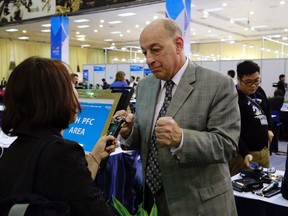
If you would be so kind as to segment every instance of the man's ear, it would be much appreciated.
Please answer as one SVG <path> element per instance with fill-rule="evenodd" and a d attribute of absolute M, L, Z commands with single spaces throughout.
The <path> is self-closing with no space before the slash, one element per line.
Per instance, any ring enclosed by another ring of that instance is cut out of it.
<path fill-rule="evenodd" d="M 175 38 L 175 42 L 177 54 L 181 53 L 184 47 L 184 41 L 182 37 L 178 36 Z"/>

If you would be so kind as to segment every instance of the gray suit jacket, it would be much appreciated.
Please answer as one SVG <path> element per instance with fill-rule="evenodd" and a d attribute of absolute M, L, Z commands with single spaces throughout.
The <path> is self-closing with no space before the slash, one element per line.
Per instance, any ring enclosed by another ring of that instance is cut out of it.
<path fill-rule="evenodd" d="M 237 215 L 236 211 L 229 170 L 227 162 L 235 155 L 240 132 L 240 116 L 238 104 L 238 97 L 233 80 L 223 74 L 189 63 L 187 68 L 182 77 L 170 104 L 167 111 L 166 116 L 171 116 L 179 125 L 183 130 L 184 138 L 183 143 L 183 147 L 180 152 L 173 156 L 169 148 L 159 147 L 159 159 L 165 193 L 169 209 L 171 215 L 211 215 L 215 216 L 232 215 Z M 134 125 L 133 132 L 127 141 L 131 148 L 141 148 L 143 167 L 143 171 L 145 172 L 148 152 L 153 124 L 153 118 L 160 86 L 160 80 L 156 79 L 153 75 L 150 75 L 140 81 L 137 87 L 136 120 Z"/>

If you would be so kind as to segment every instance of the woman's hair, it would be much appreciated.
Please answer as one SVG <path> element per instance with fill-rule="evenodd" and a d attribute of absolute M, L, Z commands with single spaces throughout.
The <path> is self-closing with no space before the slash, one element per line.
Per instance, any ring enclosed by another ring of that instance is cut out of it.
<path fill-rule="evenodd" d="M 126 81 L 125 76 L 126 75 L 125 72 L 121 71 L 118 71 L 116 74 L 115 81 Z"/>
<path fill-rule="evenodd" d="M 67 128 L 71 120 L 76 113 L 82 109 L 74 92 L 69 74 L 68 66 L 61 61 L 53 59 L 34 57 L 30 57 L 19 64 L 12 72 L 7 83 L 8 83 L 5 94 L 4 103 L 5 108 L 3 114 L 2 129 L 7 135 L 14 131 L 12 130 L 24 120 L 29 120 L 31 127 L 52 126 L 59 130 Z"/>

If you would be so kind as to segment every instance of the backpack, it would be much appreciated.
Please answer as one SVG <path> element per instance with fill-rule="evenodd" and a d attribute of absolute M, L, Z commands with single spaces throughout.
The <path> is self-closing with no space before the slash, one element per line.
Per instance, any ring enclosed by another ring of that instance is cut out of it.
<path fill-rule="evenodd" d="M 288 155 L 286 158 L 285 172 L 284 176 L 282 180 L 281 188 L 281 192 L 283 197 L 288 200 Z M 287 146 L 287 154 L 288 152 L 288 144 Z"/>
<path fill-rule="evenodd" d="M 32 190 L 34 182 L 34 177 L 36 173 L 36 170 L 40 156 L 45 146 L 50 143 L 54 143 L 59 138 L 54 135 L 50 135 L 40 139 L 30 153 L 29 160 L 27 160 L 22 171 L 16 181 L 14 185 L 13 191 L 10 196 L 4 199 L 0 200 L 0 216 L 41 216 L 70 216 L 70 207 L 67 203 L 60 201 L 51 201 L 40 195 L 33 193 Z"/>

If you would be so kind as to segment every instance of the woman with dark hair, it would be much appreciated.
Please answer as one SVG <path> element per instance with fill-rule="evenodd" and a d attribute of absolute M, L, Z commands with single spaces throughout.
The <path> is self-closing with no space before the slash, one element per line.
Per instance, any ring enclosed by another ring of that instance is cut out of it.
<path fill-rule="evenodd" d="M 112 211 L 105 202 L 95 184 L 94 180 L 102 160 L 115 150 L 116 142 L 115 138 L 111 136 L 107 136 L 100 138 L 89 156 L 85 157 L 85 153 L 82 147 L 76 142 L 65 140 L 60 133 L 76 120 L 77 114 L 81 109 L 78 99 L 74 92 L 69 75 L 68 66 L 58 60 L 54 60 L 46 58 L 30 57 L 18 65 L 12 72 L 9 78 L 9 84 L 6 89 L 2 127 L 3 132 L 10 136 L 17 136 L 17 138 L 11 145 L 1 160 L 0 167 L 0 200 L 11 195 L 15 182 L 25 163 L 29 158 L 33 149 L 38 142 L 45 142 L 46 137 L 53 136 L 57 138 L 56 141 L 47 144 L 39 156 L 39 160 L 37 165 L 33 189 L 31 192 L 38 194 L 52 201 L 62 201 L 68 203 L 71 209 L 71 215 L 113 215 Z M 114 144 L 106 148 L 106 142 L 110 139 Z"/>

